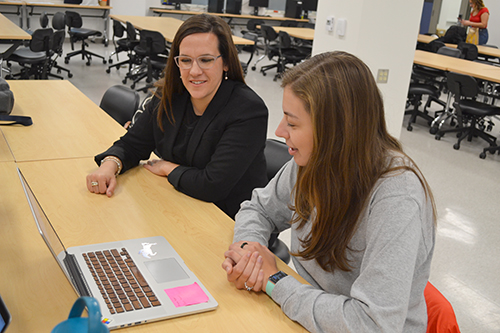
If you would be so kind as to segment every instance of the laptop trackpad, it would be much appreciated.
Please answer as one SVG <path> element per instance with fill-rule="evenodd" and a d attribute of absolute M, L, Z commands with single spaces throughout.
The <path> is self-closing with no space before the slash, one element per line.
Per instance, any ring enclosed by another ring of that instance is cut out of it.
<path fill-rule="evenodd" d="M 170 282 L 178 280 L 190 278 L 187 274 L 178 263 L 174 257 L 165 259 L 143 262 L 155 279 L 157 283 L 161 283 Z"/>

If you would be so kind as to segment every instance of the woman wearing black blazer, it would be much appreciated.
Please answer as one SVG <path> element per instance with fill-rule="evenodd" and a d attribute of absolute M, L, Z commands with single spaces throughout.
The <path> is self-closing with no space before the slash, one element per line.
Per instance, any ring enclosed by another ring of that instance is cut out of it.
<path fill-rule="evenodd" d="M 229 26 L 219 17 L 204 14 L 196 15 L 185 21 L 179 29 L 173 42 L 165 71 L 165 77 L 160 83 L 154 98 L 132 128 L 105 152 L 94 157 L 100 168 L 87 176 L 87 186 L 90 192 L 112 195 L 117 183 L 115 176 L 138 165 L 140 161 L 148 159 L 153 150 L 160 155 L 161 159 L 148 161 L 144 166 L 152 172 L 160 176 L 165 176 L 176 189 L 192 197 L 214 203 L 233 219 L 241 202 L 250 198 L 252 189 L 267 184 L 264 150 L 267 131 L 268 112 L 263 100 L 244 83 L 243 74 Z"/>

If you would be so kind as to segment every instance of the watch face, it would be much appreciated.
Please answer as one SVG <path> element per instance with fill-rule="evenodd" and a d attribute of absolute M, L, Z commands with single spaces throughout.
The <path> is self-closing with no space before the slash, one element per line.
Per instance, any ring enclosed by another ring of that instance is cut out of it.
<path fill-rule="evenodd" d="M 287 276 L 287 274 L 281 271 L 280 271 L 275 274 L 269 277 L 269 280 L 275 284 L 281 279 Z"/>

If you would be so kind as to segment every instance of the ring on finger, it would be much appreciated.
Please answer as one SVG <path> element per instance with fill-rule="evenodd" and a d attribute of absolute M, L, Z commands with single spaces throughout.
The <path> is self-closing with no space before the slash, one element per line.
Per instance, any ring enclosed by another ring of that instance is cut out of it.
<path fill-rule="evenodd" d="M 93 186 L 97 186 L 100 184 L 98 182 L 94 181 L 92 181 L 91 184 Z"/>
<path fill-rule="evenodd" d="M 243 244 L 239 247 L 243 249 L 245 245 L 249 245 L 247 244 L 249 243 L 246 242 L 242 243 Z"/>
<path fill-rule="evenodd" d="M 247 291 L 251 291 L 253 289 L 253 285 L 252 287 L 247 286 L 246 282 L 244 282 L 244 285 Z"/>

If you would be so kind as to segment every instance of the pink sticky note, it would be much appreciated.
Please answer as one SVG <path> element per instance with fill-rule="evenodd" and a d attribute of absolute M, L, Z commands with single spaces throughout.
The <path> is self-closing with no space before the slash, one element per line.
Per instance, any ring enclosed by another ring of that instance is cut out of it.
<path fill-rule="evenodd" d="M 167 289 L 164 290 L 167 294 L 176 307 L 180 307 L 203 303 L 210 301 L 208 297 L 196 282 L 192 284 L 185 286 Z"/>

